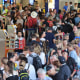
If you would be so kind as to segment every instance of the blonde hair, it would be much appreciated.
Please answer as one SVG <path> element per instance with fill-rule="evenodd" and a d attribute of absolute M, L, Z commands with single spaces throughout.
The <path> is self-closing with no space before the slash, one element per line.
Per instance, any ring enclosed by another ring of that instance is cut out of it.
<path fill-rule="evenodd" d="M 39 34 L 37 33 L 35 33 L 35 35 L 38 39 L 39 38 Z"/>
<path fill-rule="evenodd" d="M 7 71 L 7 66 L 8 58 L 4 57 L 1 59 L 2 64 L 4 64 L 4 70 Z"/>
<path fill-rule="evenodd" d="M 1 61 L 5 66 L 7 64 L 8 60 L 8 58 L 4 57 L 1 59 Z"/>
<path fill-rule="evenodd" d="M 24 69 L 26 65 L 25 61 L 22 60 L 22 62 L 21 60 L 19 66 L 20 70 L 24 70 Z"/>
<path fill-rule="evenodd" d="M 79 37 L 79 32 L 75 32 L 75 36 Z"/>
<path fill-rule="evenodd" d="M 60 40 L 56 40 L 55 43 L 58 44 L 63 42 Z"/>
<path fill-rule="evenodd" d="M 34 52 L 40 55 L 41 49 L 40 45 L 37 44 L 34 48 Z"/>
<path fill-rule="evenodd" d="M 72 43 L 68 43 L 67 47 L 68 46 L 74 48 L 74 45 Z"/>

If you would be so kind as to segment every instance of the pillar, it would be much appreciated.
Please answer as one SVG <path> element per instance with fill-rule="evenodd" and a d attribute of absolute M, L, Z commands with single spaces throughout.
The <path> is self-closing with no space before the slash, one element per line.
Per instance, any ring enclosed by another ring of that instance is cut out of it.
<path fill-rule="evenodd" d="M 55 0 L 55 8 L 57 11 L 58 13 L 59 7 L 59 0 Z"/>
<path fill-rule="evenodd" d="M 48 11 L 48 0 L 46 0 L 45 3 L 45 13 L 49 12 Z"/>

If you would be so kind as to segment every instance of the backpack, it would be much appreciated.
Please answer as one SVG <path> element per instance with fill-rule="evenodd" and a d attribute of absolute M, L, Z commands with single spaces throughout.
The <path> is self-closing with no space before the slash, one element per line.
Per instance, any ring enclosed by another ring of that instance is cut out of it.
<path fill-rule="evenodd" d="M 32 18 L 33 29 L 34 28 L 37 26 L 37 19 L 36 18 Z"/>
<path fill-rule="evenodd" d="M 67 65 L 68 65 L 71 71 L 72 74 L 74 70 L 74 69 L 78 70 L 77 64 L 73 58 L 71 57 L 69 57 L 67 61 Z M 75 74 L 76 74 L 76 73 L 75 72 Z"/>
<path fill-rule="evenodd" d="M 72 6 L 70 6 L 70 11 L 74 10 L 74 7 Z"/>
<path fill-rule="evenodd" d="M 3 80 L 3 70 L 0 69 L 0 80 Z"/>
<path fill-rule="evenodd" d="M 20 71 L 19 74 L 20 80 L 29 80 L 29 75 L 27 71 L 28 71 L 30 65 L 29 65 L 27 70 L 25 69 Z"/>
<path fill-rule="evenodd" d="M 35 27 L 37 24 L 37 19 L 35 18 L 30 17 L 27 19 L 27 23 L 26 24 L 28 28 L 35 28 Z"/>
<path fill-rule="evenodd" d="M 26 24 L 28 28 L 32 28 L 33 26 L 32 18 L 30 16 L 27 20 L 27 23 Z"/>
<path fill-rule="evenodd" d="M 18 76 L 16 75 L 12 75 L 14 76 L 11 76 L 5 79 L 8 80 L 18 80 Z"/>
<path fill-rule="evenodd" d="M 36 72 L 39 68 L 42 68 L 42 63 L 40 57 L 37 55 L 35 58 L 33 55 L 29 55 L 33 58 L 33 64 L 35 68 Z"/>

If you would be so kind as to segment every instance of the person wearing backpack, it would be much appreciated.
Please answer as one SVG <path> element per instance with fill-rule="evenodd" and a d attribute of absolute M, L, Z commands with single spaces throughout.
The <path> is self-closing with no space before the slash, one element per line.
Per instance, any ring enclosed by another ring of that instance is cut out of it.
<path fill-rule="evenodd" d="M 66 60 L 66 64 L 69 66 L 71 73 L 70 80 L 72 80 L 72 79 L 76 74 L 77 76 L 77 71 L 78 69 L 77 64 L 73 58 L 68 56 L 68 52 L 64 50 L 62 53 L 62 55 L 65 59 Z"/>
<path fill-rule="evenodd" d="M 42 63 L 40 58 L 39 55 L 34 52 L 34 48 L 35 47 L 31 46 L 30 45 L 29 50 L 28 63 L 33 65 L 35 67 L 36 73 L 38 69 L 41 68 L 42 68 Z"/>
<path fill-rule="evenodd" d="M 27 60 L 24 56 L 24 59 L 21 60 L 19 66 L 19 71 L 18 72 L 19 76 L 19 80 L 29 80 L 29 69 L 28 71 L 29 67 L 28 65 L 28 69 L 24 69 L 26 65 Z"/>
<path fill-rule="evenodd" d="M 27 26 L 28 37 L 27 38 L 27 44 L 29 42 L 30 36 L 30 35 L 35 33 L 36 29 L 35 30 L 37 23 L 37 18 L 32 18 L 30 14 L 28 14 L 26 26 Z"/>
<path fill-rule="evenodd" d="M 25 61 L 27 63 L 24 65 L 24 69 L 22 70 L 28 70 L 29 74 L 27 75 L 29 75 L 29 79 L 32 80 L 36 80 L 36 74 L 35 69 L 33 65 L 28 63 L 28 61 L 26 57 L 23 57 L 21 58 L 19 63 L 21 64 L 21 61 Z"/>
<path fill-rule="evenodd" d="M 74 5 L 73 7 L 72 2 L 70 2 L 68 7 L 67 12 L 72 12 L 70 11 L 74 10 Z"/>

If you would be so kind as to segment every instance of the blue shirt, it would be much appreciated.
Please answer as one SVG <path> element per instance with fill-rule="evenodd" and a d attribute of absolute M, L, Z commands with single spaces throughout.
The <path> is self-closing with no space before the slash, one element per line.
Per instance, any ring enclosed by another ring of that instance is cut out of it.
<path fill-rule="evenodd" d="M 78 37 L 76 36 L 74 39 L 74 40 L 78 38 L 80 40 L 80 36 Z"/>
<path fill-rule="evenodd" d="M 80 48 L 80 41 L 78 45 Z"/>
<path fill-rule="evenodd" d="M 5 5 L 6 9 L 10 4 L 8 3 L 6 3 Z"/>
<path fill-rule="evenodd" d="M 38 56 L 37 55 L 37 54 L 33 52 L 31 55 L 34 56 L 32 57 L 30 55 L 27 57 L 28 61 L 28 63 L 33 65 L 33 58 L 34 57 Z"/>
<path fill-rule="evenodd" d="M 62 8 L 66 10 L 64 11 L 67 11 L 68 7 L 69 6 L 65 6 Z M 64 12 L 64 16 L 66 13 L 67 12 Z"/>
<path fill-rule="evenodd" d="M 52 80 L 53 80 L 53 79 L 47 76 L 42 80 Z M 42 79 L 37 78 L 36 80 L 40 80 Z"/>
<path fill-rule="evenodd" d="M 47 11 L 46 17 L 49 17 L 50 13 L 48 12 Z"/>
<path fill-rule="evenodd" d="M 76 17 L 75 20 L 75 24 L 78 24 L 80 22 L 80 18 L 78 17 Z"/>
<path fill-rule="evenodd" d="M 70 52 L 69 55 L 71 57 L 78 63 L 78 58 L 77 54 L 75 50 L 74 50 Z"/>
<path fill-rule="evenodd" d="M 65 6 L 62 8 L 66 10 L 64 11 L 67 11 L 68 7 L 69 6 Z"/>
<path fill-rule="evenodd" d="M 50 77 L 46 76 L 44 80 L 52 80 Z"/>

